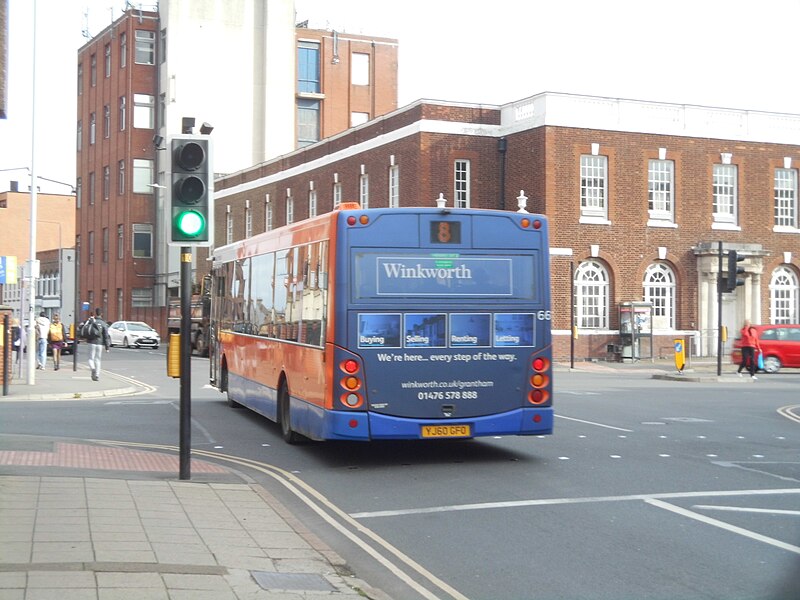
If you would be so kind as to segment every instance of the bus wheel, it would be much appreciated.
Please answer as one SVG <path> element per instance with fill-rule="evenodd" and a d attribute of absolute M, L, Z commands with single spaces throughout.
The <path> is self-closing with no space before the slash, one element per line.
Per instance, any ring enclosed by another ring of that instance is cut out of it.
<path fill-rule="evenodd" d="M 284 382 L 280 388 L 278 400 L 279 402 L 279 419 L 283 440 L 290 444 L 296 444 L 301 440 L 301 436 L 292 430 L 291 425 L 290 399 L 287 387 Z"/>
<path fill-rule="evenodd" d="M 229 407 L 234 408 L 242 408 L 242 405 L 232 399 L 228 387 L 228 373 L 227 368 L 223 368 L 221 376 L 221 389 L 225 391 L 226 396 L 226 400 Z"/>

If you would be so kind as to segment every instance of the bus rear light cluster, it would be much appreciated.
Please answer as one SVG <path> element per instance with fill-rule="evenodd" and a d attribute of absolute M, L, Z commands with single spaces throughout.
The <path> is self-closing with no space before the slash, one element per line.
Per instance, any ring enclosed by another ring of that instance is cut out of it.
<path fill-rule="evenodd" d="M 550 389 L 551 377 L 550 372 L 551 368 L 551 364 L 550 360 L 544 357 L 536 357 L 531 360 L 531 365 L 533 372 L 529 380 L 531 388 L 528 395 L 529 402 L 536 405 L 540 405 L 546 403 L 550 400 Z"/>
<path fill-rule="evenodd" d="M 353 409 L 361 407 L 364 402 L 362 395 L 357 392 L 362 389 L 363 381 L 361 375 L 361 365 L 356 359 L 345 359 L 339 363 L 339 368 L 342 373 L 339 383 L 342 392 L 339 398 L 340 401 L 345 407 Z"/>
<path fill-rule="evenodd" d="M 369 223 L 369 217 L 364 214 L 357 217 L 352 215 L 347 217 L 347 221 L 348 225 L 353 226 L 357 224 L 366 225 Z"/>
<path fill-rule="evenodd" d="M 520 222 L 521 227 L 526 229 L 530 227 L 538 231 L 542 226 L 542 221 L 538 219 L 523 218 Z"/>

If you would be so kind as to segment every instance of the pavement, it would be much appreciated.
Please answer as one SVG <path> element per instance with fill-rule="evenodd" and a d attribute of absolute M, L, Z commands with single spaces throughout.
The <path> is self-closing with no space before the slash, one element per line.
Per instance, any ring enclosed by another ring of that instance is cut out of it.
<path fill-rule="evenodd" d="M 179 455 L 94 441 L 0 434 L 0 600 L 141 600 L 306 600 L 324 598 L 365 598 L 387 600 L 389 596 L 352 575 L 345 561 L 310 531 L 268 491 L 241 472 L 192 457 L 191 480 L 179 480 Z M 25 371 L 12 378 L 2 402 L 50 401 L 131 396 L 154 391 L 144 384 L 104 370 L 99 381 L 92 381 L 87 367 L 66 356 L 59 371 L 53 371 L 51 358 L 47 369 L 35 371 L 35 384 L 28 385 Z M 557 363 L 554 370 L 623 373 L 684 381 L 718 381 L 715 359 L 694 362 L 679 375 L 672 360 L 647 359 L 628 363 L 595 362 Z M 734 365 L 723 364 L 724 380 L 750 382 L 749 377 L 737 378 Z"/>

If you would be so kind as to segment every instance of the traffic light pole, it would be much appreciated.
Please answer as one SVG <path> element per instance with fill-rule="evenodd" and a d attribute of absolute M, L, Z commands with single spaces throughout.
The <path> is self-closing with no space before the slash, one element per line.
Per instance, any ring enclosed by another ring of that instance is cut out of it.
<path fill-rule="evenodd" d="M 183 246 L 180 250 L 180 260 L 181 321 L 180 328 L 180 417 L 179 480 L 187 480 L 191 478 L 190 454 L 191 448 L 191 333 L 192 247 Z"/>
<path fill-rule="evenodd" d="M 723 348 L 722 335 L 722 308 L 723 286 L 722 282 L 723 270 L 723 241 L 718 241 L 718 267 L 717 290 L 718 333 L 717 336 L 717 375 L 721 377 L 722 369 L 722 352 Z"/>

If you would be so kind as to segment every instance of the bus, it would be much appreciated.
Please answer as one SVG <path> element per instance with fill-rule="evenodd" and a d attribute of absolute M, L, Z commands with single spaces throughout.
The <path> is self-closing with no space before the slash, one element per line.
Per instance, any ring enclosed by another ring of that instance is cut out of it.
<path fill-rule="evenodd" d="M 459 439 L 486 436 L 551 434 L 554 421 L 548 228 L 545 216 L 494 210 L 431 208 L 361 209 L 358 203 L 343 203 L 334 211 L 215 249 L 212 258 L 212 296 L 210 380 L 233 407 L 246 407 L 279 424 L 283 439 L 291 444 L 303 440 Z"/>

